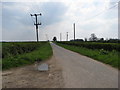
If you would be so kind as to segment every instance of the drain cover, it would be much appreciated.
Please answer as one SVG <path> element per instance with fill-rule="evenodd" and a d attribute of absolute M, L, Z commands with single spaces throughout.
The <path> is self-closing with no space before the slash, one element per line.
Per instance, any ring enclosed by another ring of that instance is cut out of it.
<path fill-rule="evenodd" d="M 48 64 L 42 64 L 38 66 L 38 70 L 41 71 L 48 71 Z"/>

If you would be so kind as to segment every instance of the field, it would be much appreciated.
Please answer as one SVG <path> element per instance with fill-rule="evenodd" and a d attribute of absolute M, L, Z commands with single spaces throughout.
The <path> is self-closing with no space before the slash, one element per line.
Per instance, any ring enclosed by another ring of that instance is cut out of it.
<path fill-rule="evenodd" d="M 113 43 L 105 43 L 89 42 L 72 42 L 74 41 L 68 42 L 64 42 L 64 41 L 62 42 L 57 42 L 56 44 L 61 46 L 65 48 L 81 54 L 92 58 L 99 61 L 110 65 L 114 67 L 118 68 L 118 63 L 119 57 L 118 57 L 120 54 L 120 45 L 116 43 L 117 44 Z"/>
<path fill-rule="evenodd" d="M 49 58 L 53 54 L 52 49 L 49 43 L 47 42 L 38 42 L 40 43 L 34 42 L 5 42 L 3 43 L 2 44 L 2 69 L 5 70 L 3 69 L 8 69 L 14 67 L 23 66 L 21 65 L 31 64 L 35 62 L 37 60 L 45 60 Z"/>

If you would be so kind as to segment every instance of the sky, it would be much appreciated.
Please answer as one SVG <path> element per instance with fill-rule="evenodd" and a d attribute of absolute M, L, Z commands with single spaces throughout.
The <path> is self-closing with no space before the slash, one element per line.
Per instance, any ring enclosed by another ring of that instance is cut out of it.
<path fill-rule="evenodd" d="M 7 41 L 35 41 L 36 39 L 36 32 L 34 23 L 35 21 L 35 16 L 31 17 L 30 14 L 41 13 L 42 15 L 43 16 L 38 16 L 38 22 L 42 22 L 42 25 L 39 25 L 39 41 L 52 40 L 55 35 L 59 41 L 60 39 L 60 32 L 62 35 L 62 41 L 65 41 L 67 32 L 68 32 L 68 36 L 69 40 L 73 39 L 74 38 L 73 27 L 73 23 L 77 24 L 76 25 L 76 39 L 79 39 L 90 38 L 90 36 L 93 32 L 98 38 L 103 38 L 107 39 L 112 38 L 118 38 L 118 7 L 117 2 L 120 0 L 60 0 L 62 1 L 54 0 L 34 0 L 34 2 L 29 0 L 3 0 L 0 5 L 2 8 L 1 16 L 2 18 L 2 26 L 0 26 L 1 29 L 2 27 L 2 38 L 0 38 L 0 40 Z"/>

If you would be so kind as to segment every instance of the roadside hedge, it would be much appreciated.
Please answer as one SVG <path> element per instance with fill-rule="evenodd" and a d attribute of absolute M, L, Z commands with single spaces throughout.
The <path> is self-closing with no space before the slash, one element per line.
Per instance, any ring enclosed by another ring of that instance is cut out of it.
<path fill-rule="evenodd" d="M 104 43 L 90 42 L 81 42 L 67 41 L 64 41 L 60 42 L 56 42 L 58 43 L 67 44 L 68 45 L 72 45 L 80 47 L 83 47 L 91 49 L 103 49 L 108 51 L 117 50 L 115 51 L 120 51 L 120 44 L 118 43 Z"/>
<path fill-rule="evenodd" d="M 2 43 L 2 58 L 4 58 L 8 57 L 12 55 L 16 55 L 26 53 L 28 53 L 35 50 L 39 47 L 43 45 L 45 43 L 43 42 L 39 43 L 35 42 L 6 42 Z"/>

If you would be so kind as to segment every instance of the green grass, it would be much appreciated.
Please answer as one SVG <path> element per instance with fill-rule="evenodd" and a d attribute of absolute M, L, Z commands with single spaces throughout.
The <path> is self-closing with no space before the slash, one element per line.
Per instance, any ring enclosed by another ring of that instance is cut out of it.
<path fill-rule="evenodd" d="M 51 57 L 53 53 L 52 50 L 52 49 L 49 43 L 45 43 L 41 45 L 39 45 L 41 46 L 36 48 L 38 49 L 33 50 L 33 51 L 21 54 L 13 55 L 8 56 L 10 57 L 4 58 L 2 60 L 2 68 L 3 70 L 11 68 L 25 65 L 34 63 L 36 59 L 37 61 L 38 59 L 41 60 L 45 60 Z"/>
<path fill-rule="evenodd" d="M 40 43 L 34 42 L 5 42 L 3 43 L 2 44 L 2 58 L 6 58 L 12 56 L 18 55 L 21 54 L 28 53 L 35 50 L 47 42 L 38 42 Z"/>
<path fill-rule="evenodd" d="M 108 64 L 116 68 L 118 68 L 118 62 L 119 58 L 118 60 L 118 53 L 120 56 L 120 52 L 114 50 L 112 51 L 106 51 L 102 49 L 94 49 L 94 50 L 82 47 L 75 46 L 73 45 L 68 45 L 59 43 L 55 43 L 58 45 L 70 50 L 81 54 L 89 57 L 104 63 L 107 64 Z"/>

